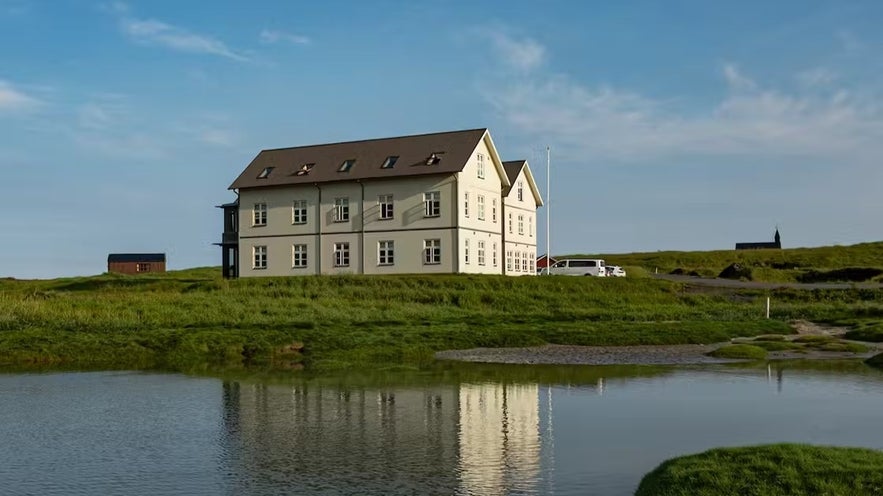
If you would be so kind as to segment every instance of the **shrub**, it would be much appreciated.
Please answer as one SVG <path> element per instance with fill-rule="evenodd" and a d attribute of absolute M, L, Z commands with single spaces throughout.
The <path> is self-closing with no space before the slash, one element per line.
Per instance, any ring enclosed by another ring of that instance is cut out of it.
<path fill-rule="evenodd" d="M 883 323 L 876 323 L 874 324 L 849 331 L 845 335 L 846 339 L 869 342 L 883 342 Z"/>
<path fill-rule="evenodd" d="M 767 352 L 765 349 L 758 346 L 745 344 L 734 344 L 732 345 L 726 345 L 712 351 L 707 355 L 717 358 L 738 359 L 761 360 L 765 359 L 767 356 Z"/>

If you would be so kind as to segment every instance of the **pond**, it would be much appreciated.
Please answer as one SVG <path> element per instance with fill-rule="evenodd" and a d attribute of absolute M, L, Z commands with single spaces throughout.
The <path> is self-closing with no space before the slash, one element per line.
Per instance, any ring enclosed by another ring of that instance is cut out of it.
<path fill-rule="evenodd" d="M 428 372 L 360 373 L 332 377 L 276 376 L 213 378 L 140 372 L 0 373 L 0 486 L 5 494 L 118 494 L 122 495 L 265 494 L 432 494 L 449 495 L 558 494 L 631 495 L 644 474 L 666 459 L 715 447 L 786 442 L 883 448 L 879 417 L 883 409 L 883 373 L 855 362 L 784 362 L 761 366 L 643 367 L 540 367 L 443 364 Z"/>

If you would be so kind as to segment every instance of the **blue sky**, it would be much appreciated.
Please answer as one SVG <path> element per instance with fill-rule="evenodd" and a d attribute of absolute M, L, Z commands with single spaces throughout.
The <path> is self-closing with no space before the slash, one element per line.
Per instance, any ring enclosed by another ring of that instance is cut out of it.
<path fill-rule="evenodd" d="M 212 207 L 235 198 L 226 188 L 257 152 L 267 148 L 488 126 L 504 159 L 527 158 L 545 192 L 545 146 L 552 148 L 552 243 L 555 254 L 729 248 L 737 241 L 766 241 L 778 224 L 786 247 L 880 241 L 883 206 L 883 57 L 883 2 L 778 1 L 774 2 L 479 2 L 437 1 L 313 2 L 169 1 L 119 2 L 0 0 L 0 231 L 0 276 L 49 277 L 101 273 L 108 252 L 167 252 L 171 269 L 219 264 L 220 211 Z"/>

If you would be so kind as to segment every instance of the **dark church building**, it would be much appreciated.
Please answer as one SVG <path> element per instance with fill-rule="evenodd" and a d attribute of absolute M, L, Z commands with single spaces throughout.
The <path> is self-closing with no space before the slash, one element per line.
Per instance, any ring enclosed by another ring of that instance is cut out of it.
<path fill-rule="evenodd" d="M 781 240 L 780 235 L 778 229 L 776 229 L 774 237 L 774 241 L 770 242 L 750 242 L 736 243 L 735 248 L 737 250 L 769 249 L 781 249 Z"/>

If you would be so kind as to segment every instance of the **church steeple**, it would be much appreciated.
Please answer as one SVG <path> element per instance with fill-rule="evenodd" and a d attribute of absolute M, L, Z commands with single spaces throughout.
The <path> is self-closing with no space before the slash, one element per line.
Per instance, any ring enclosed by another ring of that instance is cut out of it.
<path fill-rule="evenodd" d="M 781 241 L 780 234 L 777 226 L 776 229 L 774 237 L 774 242 L 776 246 L 776 248 L 781 248 Z"/>

